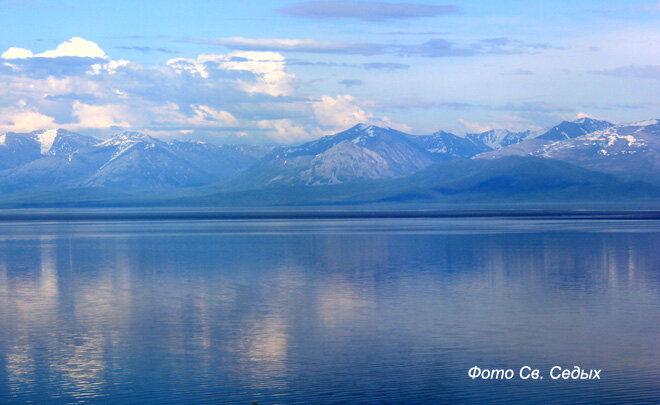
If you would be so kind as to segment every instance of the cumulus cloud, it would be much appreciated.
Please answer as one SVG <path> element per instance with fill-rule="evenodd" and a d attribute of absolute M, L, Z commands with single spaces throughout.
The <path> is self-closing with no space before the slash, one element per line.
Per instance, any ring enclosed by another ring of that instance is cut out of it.
<path fill-rule="evenodd" d="M 323 19 L 350 18 L 368 21 L 380 21 L 426 17 L 431 17 L 459 13 L 460 9 L 453 5 L 437 5 L 414 3 L 368 1 L 370 2 L 343 0 L 327 0 L 325 1 L 311 1 L 295 3 L 280 9 L 280 13 L 290 16 L 300 18 Z"/>
<path fill-rule="evenodd" d="M 130 115 L 125 106 L 121 105 L 89 105 L 76 100 L 72 105 L 72 115 L 77 118 L 77 122 L 69 126 L 73 128 L 94 128 L 98 129 L 121 128 L 130 128 Z"/>
<path fill-rule="evenodd" d="M 481 133 L 493 129 L 497 127 L 497 125 L 492 123 L 482 123 L 474 121 L 469 121 L 462 118 L 457 119 L 467 133 Z"/>
<path fill-rule="evenodd" d="M 240 123 L 232 114 L 226 111 L 216 109 L 212 107 L 203 105 L 190 105 L 195 115 L 188 118 L 188 122 L 198 125 L 205 126 L 203 125 L 214 126 L 224 126 L 229 127 L 236 126 Z"/>
<path fill-rule="evenodd" d="M 23 48 L 11 47 L 0 56 L 1 58 L 9 60 L 10 59 L 24 59 L 34 57 L 33 53 L 29 50 Z"/>
<path fill-rule="evenodd" d="M 324 96 L 318 101 L 313 103 L 314 112 L 320 124 L 324 126 L 336 129 L 347 128 L 357 123 L 365 123 L 372 119 L 371 115 L 369 114 L 355 103 L 355 99 L 350 95 L 339 95 L 336 97 Z"/>
<path fill-rule="evenodd" d="M 354 98 L 349 95 L 339 95 L 335 98 L 328 96 L 323 96 L 320 101 L 315 102 L 313 106 L 315 114 L 321 124 L 327 126 L 338 128 L 348 127 L 356 123 L 369 121 L 369 115 L 361 108 L 354 103 Z"/>
<path fill-rule="evenodd" d="M 588 118 L 591 119 L 598 119 L 598 118 L 588 113 L 582 112 L 578 112 L 578 113 L 575 118 L 576 119 Z"/>
<path fill-rule="evenodd" d="M 254 74 L 257 80 L 250 81 L 240 80 L 240 87 L 249 93 L 261 93 L 273 96 L 279 96 L 292 95 L 294 88 L 295 76 L 285 71 L 285 59 L 283 55 L 275 52 L 236 52 L 231 54 L 229 60 L 222 62 L 218 68 L 234 71 L 244 71 Z"/>
<path fill-rule="evenodd" d="M 9 60 L 14 59 L 41 58 L 77 57 L 84 58 L 106 58 L 106 54 L 97 44 L 79 37 L 74 37 L 69 40 L 62 43 L 53 50 L 47 50 L 38 54 L 33 54 L 32 51 L 23 48 L 11 47 L 0 56 L 3 59 Z"/>
<path fill-rule="evenodd" d="M 389 118 L 385 116 L 378 118 L 374 117 L 372 113 L 366 110 L 366 106 L 375 104 L 372 101 L 365 101 L 359 102 L 353 96 L 346 94 L 333 97 L 325 95 L 313 103 L 313 112 L 319 124 L 326 129 L 325 134 L 331 133 L 351 127 L 358 123 L 367 123 L 382 126 L 391 127 L 403 131 L 409 131 L 412 129 L 408 125 L 392 122 Z"/>
<path fill-rule="evenodd" d="M 249 93 L 261 93 L 276 97 L 293 94 L 294 90 L 295 76 L 285 71 L 285 57 L 275 52 L 260 52 L 250 51 L 248 52 L 236 52 L 226 55 L 201 55 L 195 59 L 179 58 L 169 60 L 166 64 L 179 73 L 185 73 L 205 79 L 209 79 L 213 76 L 217 77 L 219 72 L 222 76 L 222 71 L 246 73 L 242 76 L 234 76 L 241 89 Z"/>
<path fill-rule="evenodd" d="M 318 137 L 322 134 L 316 129 L 311 132 L 305 129 L 303 126 L 296 124 L 290 119 L 276 119 L 274 120 L 264 120 L 257 122 L 257 126 L 261 129 L 265 130 L 268 137 L 282 143 L 296 143 L 308 141 Z"/>
<path fill-rule="evenodd" d="M 54 126 L 55 122 L 54 118 L 38 112 L 28 109 L 24 106 L 11 106 L 3 108 L 0 108 L 0 131 L 5 132 L 9 131 L 22 132 L 28 132 L 47 127 L 51 127 Z"/>
<path fill-rule="evenodd" d="M 224 54 L 206 54 L 191 58 L 174 58 L 161 65 L 146 66 L 127 60 L 113 60 L 98 45 L 82 39 L 73 38 L 52 50 L 39 53 L 10 47 L 0 60 L 0 131 L 29 131 L 49 127 L 59 127 L 82 132 L 88 131 L 109 135 L 126 127 L 169 137 L 183 134 L 209 140 L 219 136 L 225 141 L 269 142 L 290 143 L 308 140 L 367 119 L 371 116 L 349 95 L 315 97 L 298 92 L 298 78 L 286 70 L 286 58 L 277 51 L 234 51 Z"/>

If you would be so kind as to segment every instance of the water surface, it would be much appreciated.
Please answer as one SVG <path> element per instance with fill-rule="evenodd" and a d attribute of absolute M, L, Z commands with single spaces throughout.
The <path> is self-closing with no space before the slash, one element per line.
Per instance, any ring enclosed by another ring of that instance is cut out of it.
<path fill-rule="evenodd" d="M 0 402 L 130 402 L 312 403 L 573 402 L 660 402 L 660 229 L 657 221 L 476 218 L 310 218 L 304 219 L 144 220 L 0 221 Z M 466 371 L 474 366 L 518 369 L 527 364 L 540 369 L 546 376 L 553 365 L 602 369 L 600 381 L 540 381 L 472 381 Z"/>

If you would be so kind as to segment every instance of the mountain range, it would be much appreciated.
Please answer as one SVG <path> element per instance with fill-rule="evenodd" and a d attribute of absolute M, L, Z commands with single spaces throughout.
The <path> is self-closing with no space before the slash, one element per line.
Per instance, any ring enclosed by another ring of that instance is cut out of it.
<path fill-rule="evenodd" d="M 109 139 L 103 140 L 59 129 L 20 133 L 10 133 L 0 136 L 0 156 L 2 167 L 0 174 L 0 190 L 5 193 L 23 190 L 93 188 L 132 190 L 144 190 L 194 187 L 226 180 L 247 169 L 268 152 L 269 148 L 239 145 L 218 146 L 198 141 L 176 141 L 168 143 L 138 132 L 125 132 Z"/>
<path fill-rule="evenodd" d="M 573 121 L 565 121 L 542 133 L 514 132 L 502 129 L 462 135 L 441 131 L 428 135 L 412 135 L 390 128 L 359 124 L 345 131 L 296 146 L 268 147 L 240 145 L 217 145 L 196 141 L 165 141 L 137 132 L 124 132 L 106 140 L 58 129 L 51 129 L 25 133 L 10 132 L 0 136 L 0 200 L 11 205 L 113 201 L 162 201 L 190 203 L 315 203 L 422 200 L 429 201 L 477 201 L 485 199 L 529 199 L 541 201 L 619 199 L 658 200 L 660 195 L 660 122 L 656 120 L 616 125 L 606 121 L 583 117 Z"/>

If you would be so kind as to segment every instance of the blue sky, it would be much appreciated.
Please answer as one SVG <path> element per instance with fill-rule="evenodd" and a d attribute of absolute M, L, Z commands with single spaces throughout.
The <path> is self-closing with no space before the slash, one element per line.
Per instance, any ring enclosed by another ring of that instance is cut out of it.
<path fill-rule="evenodd" d="M 651 1 L 392 1 L 258 1 L 203 0 L 187 1 L 78 1 L 0 0 L 0 54 L 0 132 L 59 127 L 106 136 L 129 127 L 163 137 L 199 138 L 218 142 L 297 143 L 337 131 L 362 121 L 394 127 L 415 133 L 429 133 L 440 129 L 463 133 L 502 127 L 519 130 L 544 128 L 582 113 L 621 122 L 659 117 L 660 105 L 660 2 Z"/>

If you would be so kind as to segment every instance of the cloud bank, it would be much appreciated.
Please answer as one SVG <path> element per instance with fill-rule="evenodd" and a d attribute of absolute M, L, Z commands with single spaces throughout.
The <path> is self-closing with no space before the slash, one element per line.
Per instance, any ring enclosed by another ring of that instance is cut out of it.
<path fill-rule="evenodd" d="M 0 57 L 0 131 L 28 131 L 49 127 L 61 127 L 73 130 L 91 130 L 107 134 L 126 128 L 142 129 L 153 135 L 172 136 L 191 134 L 204 138 L 218 137 L 228 141 L 239 139 L 244 142 L 269 142 L 290 143 L 313 139 L 359 121 L 367 121 L 373 118 L 351 95 L 328 95 L 314 97 L 298 92 L 298 78 L 286 70 L 286 58 L 278 52 L 250 50 L 234 51 L 224 54 L 206 54 L 191 58 L 173 58 L 158 66 L 144 66 L 128 60 L 113 60 L 95 43 L 76 37 L 60 44 L 57 48 L 39 53 L 26 49 L 11 47 Z"/>

